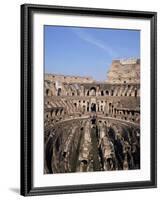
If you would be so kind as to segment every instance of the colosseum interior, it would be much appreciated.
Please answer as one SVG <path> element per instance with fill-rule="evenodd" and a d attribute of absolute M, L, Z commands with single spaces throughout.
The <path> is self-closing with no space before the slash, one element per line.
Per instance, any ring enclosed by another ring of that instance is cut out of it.
<path fill-rule="evenodd" d="M 107 73 L 107 80 L 100 82 L 96 81 L 91 77 L 70 76 L 50 74 L 45 74 L 44 87 L 44 170 L 44 174 L 79 172 L 105 171 L 110 170 L 125 170 L 140 169 L 140 59 L 130 59 L 126 60 L 113 60 L 110 69 Z"/>

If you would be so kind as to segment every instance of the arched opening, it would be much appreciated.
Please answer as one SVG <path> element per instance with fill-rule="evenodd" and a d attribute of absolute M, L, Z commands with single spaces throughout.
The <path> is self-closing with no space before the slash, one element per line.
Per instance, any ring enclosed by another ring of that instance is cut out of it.
<path fill-rule="evenodd" d="M 89 91 L 87 91 L 87 96 L 89 96 Z"/>
<path fill-rule="evenodd" d="M 63 111 L 63 109 L 60 110 L 60 115 L 62 115 Z"/>
<path fill-rule="evenodd" d="M 48 97 L 49 93 L 49 89 L 46 89 L 46 94 Z"/>
<path fill-rule="evenodd" d="M 58 96 L 62 95 L 61 94 L 61 88 L 58 88 L 57 95 Z"/>
<path fill-rule="evenodd" d="M 109 104 L 109 113 L 111 113 L 111 108 L 112 104 L 110 102 Z"/>
<path fill-rule="evenodd" d="M 104 93 L 102 89 L 101 94 L 101 96 L 104 96 Z"/>
<path fill-rule="evenodd" d="M 96 88 L 94 87 L 93 86 L 90 90 L 90 96 L 96 96 Z"/>
<path fill-rule="evenodd" d="M 87 102 L 87 112 L 89 112 L 89 102 Z"/>
<path fill-rule="evenodd" d="M 106 90 L 106 95 L 109 96 L 109 92 L 110 91 Z"/>
<path fill-rule="evenodd" d="M 137 97 L 137 89 L 135 89 L 135 91 L 134 96 Z"/>
<path fill-rule="evenodd" d="M 57 116 L 59 110 L 57 109 L 55 112 L 55 116 Z"/>
<path fill-rule="evenodd" d="M 114 91 L 112 89 L 111 92 L 111 96 L 113 96 Z"/>
<path fill-rule="evenodd" d="M 88 161 L 87 163 L 87 160 L 82 160 L 81 162 L 85 165 L 87 165 Z"/>
<path fill-rule="evenodd" d="M 91 110 L 92 112 L 96 112 L 96 105 L 97 104 L 93 103 L 91 105 Z"/>
<path fill-rule="evenodd" d="M 50 89 L 46 89 L 46 94 L 47 96 L 51 96 L 51 94 L 52 94 Z"/>
<path fill-rule="evenodd" d="M 82 160 L 81 163 L 81 167 L 82 169 L 80 170 L 84 172 L 87 171 L 87 164 L 88 164 L 87 160 Z"/>

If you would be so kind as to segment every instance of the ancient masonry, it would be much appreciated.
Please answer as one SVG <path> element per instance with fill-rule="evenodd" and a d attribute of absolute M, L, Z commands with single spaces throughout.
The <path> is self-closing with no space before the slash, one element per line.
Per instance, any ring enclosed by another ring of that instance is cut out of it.
<path fill-rule="evenodd" d="M 140 167 L 140 59 L 129 59 L 127 60 L 114 60 L 107 74 L 107 80 L 103 82 L 98 82 L 90 77 L 68 76 L 49 74 L 45 74 L 44 87 L 44 152 L 44 173 L 56 173 L 96 171 L 118 170 L 139 169 Z"/>

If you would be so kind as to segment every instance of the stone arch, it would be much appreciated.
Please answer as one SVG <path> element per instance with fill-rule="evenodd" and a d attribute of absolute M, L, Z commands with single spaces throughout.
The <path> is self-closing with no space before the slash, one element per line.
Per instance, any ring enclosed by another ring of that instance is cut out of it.
<path fill-rule="evenodd" d="M 94 87 L 90 88 L 90 96 L 96 96 L 96 89 L 97 88 Z"/>
<path fill-rule="evenodd" d="M 114 94 L 114 90 L 112 88 L 111 92 L 111 96 L 115 95 Z"/>
<path fill-rule="evenodd" d="M 111 113 L 112 105 L 111 101 L 109 104 L 109 113 Z"/>
<path fill-rule="evenodd" d="M 59 89 L 58 87 L 57 96 L 61 96 L 61 92 L 62 92 L 60 87 Z"/>
<path fill-rule="evenodd" d="M 92 103 L 91 106 L 91 110 L 92 112 L 96 112 L 96 103 Z"/>
<path fill-rule="evenodd" d="M 104 92 L 105 91 L 101 90 L 101 96 L 104 96 Z"/>
<path fill-rule="evenodd" d="M 55 115 L 56 117 L 57 115 L 59 110 L 57 109 L 56 108 Z"/>
<path fill-rule="evenodd" d="M 87 100 L 87 112 L 89 112 L 89 102 Z"/>
<path fill-rule="evenodd" d="M 109 91 L 107 89 L 105 92 L 106 96 L 109 96 Z"/>
<path fill-rule="evenodd" d="M 49 88 L 47 89 L 46 90 L 46 96 L 52 96 L 52 92 Z"/>
<path fill-rule="evenodd" d="M 60 115 L 62 115 L 63 111 L 63 109 L 60 110 Z"/>

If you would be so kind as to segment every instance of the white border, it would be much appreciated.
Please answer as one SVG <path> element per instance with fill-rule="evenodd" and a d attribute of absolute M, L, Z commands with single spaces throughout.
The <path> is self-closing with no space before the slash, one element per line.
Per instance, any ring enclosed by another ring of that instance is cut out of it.
<path fill-rule="evenodd" d="M 56 186 L 65 185 L 104 183 L 124 182 L 135 181 L 141 181 L 150 180 L 150 20 L 131 19 L 103 17 L 94 17 L 65 15 L 43 14 L 34 14 L 34 20 L 33 27 L 34 25 L 33 37 L 34 69 L 33 82 L 34 88 L 33 96 L 34 102 L 33 111 L 34 115 L 33 140 L 34 138 L 33 157 L 33 171 L 34 187 Z M 43 128 L 43 73 L 44 73 L 43 68 L 43 25 L 61 25 L 68 26 L 91 27 L 117 28 L 122 29 L 136 29 L 141 30 L 141 99 L 141 170 L 120 171 L 100 172 L 73 173 L 69 174 L 60 174 L 44 175 L 43 172 L 44 165 L 43 164 L 43 139 L 44 135 Z"/>

